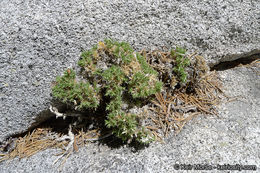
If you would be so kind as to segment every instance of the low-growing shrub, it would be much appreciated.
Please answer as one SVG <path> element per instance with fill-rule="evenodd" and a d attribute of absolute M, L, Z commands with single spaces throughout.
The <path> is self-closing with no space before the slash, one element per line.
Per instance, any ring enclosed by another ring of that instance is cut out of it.
<path fill-rule="evenodd" d="M 124 42 L 118 42 L 108 39 L 103 42 L 100 42 L 90 50 L 85 51 L 81 54 L 81 58 L 78 62 L 78 64 L 82 69 L 82 74 L 86 81 L 86 82 L 76 80 L 76 73 L 71 69 L 66 70 L 62 77 L 57 77 L 56 84 L 52 90 L 53 96 L 65 103 L 74 105 L 76 110 L 81 110 L 93 108 L 97 108 L 102 100 L 102 97 L 108 97 L 108 101 L 106 104 L 107 118 L 105 121 L 106 126 L 113 129 L 113 133 L 125 141 L 131 141 L 133 138 L 142 143 L 149 143 L 153 138 L 146 129 L 138 124 L 138 115 L 129 113 L 122 110 L 122 103 L 128 101 L 123 99 L 125 94 L 131 95 L 133 101 L 135 99 L 145 99 L 154 94 L 161 91 L 163 84 L 162 82 L 158 80 L 157 72 L 147 63 L 145 57 L 133 51 L 130 45 Z M 101 95 L 101 91 L 105 91 L 103 96 Z"/>

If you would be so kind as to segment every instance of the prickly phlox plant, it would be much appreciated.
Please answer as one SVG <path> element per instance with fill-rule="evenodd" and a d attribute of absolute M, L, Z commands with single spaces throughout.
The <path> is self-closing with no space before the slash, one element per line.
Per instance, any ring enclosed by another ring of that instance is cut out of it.
<path fill-rule="evenodd" d="M 146 58 L 139 53 L 135 52 L 128 43 L 115 41 L 107 38 L 104 42 L 100 42 L 91 49 L 86 51 L 82 52 L 81 57 L 77 64 L 81 67 L 81 78 L 77 77 L 76 72 L 71 69 L 66 70 L 63 76 L 57 77 L 56 84 L 52 89 L 52 93 L 55 98 L 67 104 L 73 105 L 76 110 L 97 109 L 102 101 L 106 100 L 106 118 L 105 123 L 107 127 L 112 129 L 115 135 L 125 141 L 131 141 L 133 138 L 142 143 L 148 143 L 153 140 L 153 136 L 146 128 L 141 126 L 138 120 L 138 115 L 130 113 L 123 109 L 122 105 L 130 100 L 124 99 L 126 98 L 134 100 L 138 103 L 138 99 L 147 99 L 151 96 L 162 90 L 163 84 L 162 82 L 158 80 L 158 72 L 151 67 L 147 62 Z M 173 69 L 180 81 L 184 83 L 186 82 L 187 74 L 185 71 L 185 67 L 189 65 L 189 60 L 184 57 L 185 49 L 177 48 L 171 51 L 171 56 L 175 59 L 176 65 Z"/>
<path fill-rule="evenodd" d="M 83 52 L 79 61 L 78 64 L 82 69 L 82 74 L 85 80 L 85 81 L 76 80 L 76 73 L 71 69 L 66 70 L 63 76 L 56 79 L 56 84 L 52 89 L 53 96 L 65 103 L 74 105 L 76 110 L 95 109 L 99 106 L 103 96 L 110 98 L 106 104 L 107 118 L 105 121 L 106 126 L 113 129 L 113 133 L 125 141 L 130 141 L 135 138 L 138 141 L 142 143 L 147 143 L 154 139 L 153 137 L 145 128 L 140 126 L 138 122 L 138 115 L 129 113 L 122 110 L 122 105 L 125 100 L 123 99 L 125 94 L 129 95 L 134 99 L 145 99 L 154 94 L 161 91 L 163 83 L 158 80 L 157 73 L 146 61 L 146 59 L 138 53 L 134 52 L 130 45 L 124 42 L 118 42 L 107 39 L 103 42 L 100 42 L 91 49 Z M 105 96 L 101 95 L 101 90 L 105 91 Z"/>

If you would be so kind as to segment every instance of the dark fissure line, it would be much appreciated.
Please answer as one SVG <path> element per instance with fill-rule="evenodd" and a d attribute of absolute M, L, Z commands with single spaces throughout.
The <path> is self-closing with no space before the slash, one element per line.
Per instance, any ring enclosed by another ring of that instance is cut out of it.
<path fill-rule="evenodd" d="M 239 66 L 240 64 L 245 65 L 249 64 L 258 59 L 260 59 L 260 54 L 255 54 L 247 57 L 243 57 L 236 60 L 230 61 L 222 62 L 218 64 L 217 64 L 210 68 L 211 71 L 215 70 L 218 71 L 222 71 L 226 70 Z"/>

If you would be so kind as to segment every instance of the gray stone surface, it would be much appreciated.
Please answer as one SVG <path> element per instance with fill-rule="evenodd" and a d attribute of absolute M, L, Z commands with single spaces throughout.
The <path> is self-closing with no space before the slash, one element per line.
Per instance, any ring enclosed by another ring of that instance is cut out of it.
<path fill-rule="evenodd" d="M 105 38 L 111 38 L 128 42 L 137 49 L 146 48 L 159 48 L 164 46 L 168 48 L 178 45 L 188 48 L 191 52 L 197 50 L 202 55 L 206 57 L 209 64 L 213 65 L 219 62 L 238 58 L 242 56 L 260 52 L 260 27 L 260 5 L 259 0 L 229 1 L 201 1 L 197 0 L 188 2 L 184 1 L 133 1 L 127 2 L 102 0 L 102 1 L 64 0 L 48 1 L 42 0 L 38 1 L 30 0 L 0 0 L 0 113 L 0 141 L 10 135 L 24 131 L 40 117 L 48 107 L 50 103 L 50 90 L 51 82 L 69 66 L 75 66 L 81 51 L 88 48 Z"/>
<path fill-rule="evenodd" d="M 233 69 L 219 72 L 222 81 L 225 87 L 225 92 L 232 97 L 236 96 L 240 96 L 239 100 L 222 104 L 219 108 L 219 119 L 215 116 L 199 116 L 189 122 L 177 136 L 172 135 L 167 139 L 165 144 L 157 143 L 152 143 L 149 147 L 132 153 L 131 148 L 122 146 L 116 149 L 111 149 L 105 145 L 89 144 L 85 148 L 80 148 L 79 152 L 72 154 L 61 169 L 62 172 L 157 172 L 177 172 L 174 168 L 174 164 L 198 164 L 221 165 L 228 164 L 233 165 L 237 164 L 242 165 L 256 165 L 258 170 L 254 172 L 259 172 L 260 168 L 260 119 L 259 115 L 260 111 L 260 98 L 259 75 L 260 67 L 251 69 L 243 67 Z M 12 161 L 0 163 L 0 172 L 6 173 L 9 172 L 57 172 L 59 169 L 59 164 L 53 165 L 53 163 L 58 157 L 53 155 L 59 152 L 53 149 L 49 149 L 33 156 L 27 159 L 16 159 Z M 217 172 L 215 170 L 206 172 Z"/>

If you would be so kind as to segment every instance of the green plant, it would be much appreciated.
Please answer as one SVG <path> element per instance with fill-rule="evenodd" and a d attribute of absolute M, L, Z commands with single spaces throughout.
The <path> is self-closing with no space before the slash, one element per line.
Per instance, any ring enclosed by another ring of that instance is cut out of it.
<path fill-rule="evenodd" d="M 63 76 L 61 77 L 57 77 L 56 81 L 56 85 L 52 88 L 52 93 L 54 97 L 61 100 L 62 102 L 67 103 L 73 104 L 78 109 L 97 108 L 100 100 L 99 89 L 96 84 L 92 85 L 88 82 L 77 82 L 76 79 L 76 73 L 71 69 L 69 69 L 65 71 Z"/>
<path fill-rule="evenodd" d="M 133 138 L 142 143 L 149 143 L 154 138 L 145 128 L 139 125 L 138 120 L 138 115 L 127 113 L 122 110 L 122 106 L 124 95 L 128 93 L 132 96 L 132 99 L 140 98 L 145 99 L 154 94 L 161 91 L 163 83 L 158 80 L 158 73 L 147 63 L 145 58 L 138 53 L 134 52 L 130 45 L 124 42 L 117 42 L 108 38 L 104 42 L 100 42 L 90 50 L 85 51 L 81 54 L 81 58 L 78 62 L 78 64 L 82 69 L 84 75 L 82 76 L 89 82 L 76 81 L 76 73 L 72 70 L 67 70 L 62 77 L 57 77 L 56 84 L 53 88 L 52 91 L 54 97 L 61 100 L 66 103 L 72 103 L 79 109 L 97 108 L 100 104 L 101 97 L 108 97 L 102 100 L 108 100 L 106 104 L 106 109 L 108 112 L 105 122 L 106 126 L 113 129 L 113 133 L 125 141 L 131 141 Z M 105 63 L 107 67 L 100 67 L 99 62 Z M 101 90 L 105 91 L 105 96 L 101 96 Z"/>
<path fill-rule="evenodd" d="M 156 93 L 160 91 L 162 87 L 162 83 L 156 80 L 155 75 L 149 75 L 139 72 L 138 72 L 134 74 L 132 79 L 129 83 L 129 92 L 132 94 L 133 98 L 144 98 Z M 155 87 L 150 87 L 150 86 L 154 86 Z"/>
<path fill-rule="evenodd" d="M 149 143 L 154 140 L 154 137 L 150 134 L 148 130 L 147 131 L 144 127 L 140 127 L 138 126 L 137 117 L 138 119 L 137 115 L 128 113 L 125 113 L 121 111 L 115 111 L 108 114 L 108 118 L 105 122 L 107 126 L 107 127 L 111 128 L 111 126 L 114 130 L 114 134 L 119 137 L 123 140 L 126 141 L 130 141 L 134 138 L 139 142 L 145 144 Z"/>
<path fill-rule="evenodd" d="M 176 65 L 173 69 L 173 70 L 177 75 L 179 79 L 180 82 L 182 83 L 186 83 L 187 79 L 187 75 L 188 75 L 186 71 L 185 70 L 185 69 L 188 65 L 189 67 L 190 61 L 186 56 L 185 58 L 186 51 L 185 49 L 177 47 L 175 50 L 171 50 L 171 55 L 174 59 L 175 57 Z"/>

